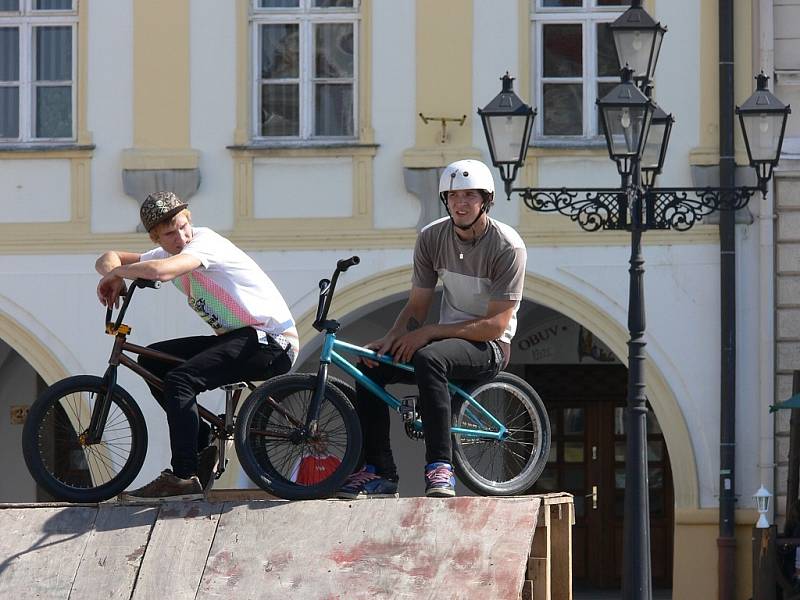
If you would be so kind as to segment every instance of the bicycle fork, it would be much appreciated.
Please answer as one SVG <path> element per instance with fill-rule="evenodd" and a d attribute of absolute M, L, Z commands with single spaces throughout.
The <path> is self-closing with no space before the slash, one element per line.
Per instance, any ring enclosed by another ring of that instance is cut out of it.
<path fill-rule="evenodd" d="M 104 393 L 98 395 L 93 409 L 89 425 L 86 431 L 81 434 L 86 445 L 96 444 L 101 441 L 110 409 L 111 400 L 114 394 L 117 378 L 117 371 L 119 364 L 119 358 L 122 352 L 122 348 L 126 338 L 124 334 L 117 334 L 109 361 L 109 365 L 103 377 L 103 383 Z"/>
<path fill-rule="evenodd" d="M 320 410 L 324 399 L 324 395 L 327 384 L 328 367 L 331 362 L 331 356 L 335 334 L 329 330 L 325 336 L 322 350 L 320 358 L 320 363 L 314 389 L 306 419 L 306 430 L 310 435 L 314 435 L 317 429 Z"/>
<path fill-rule="evenodd" d="M 104 392 L 98 395 L 92 411 L 90 422 L 86 431 L 81 434 L 86 445 L 96 444 L 100 442 L 104 431 L 110 409 L 111 399 L 115 390 L 117 375 L 117 365 L 109 365 L 103 377 L 103 384 Z"/>

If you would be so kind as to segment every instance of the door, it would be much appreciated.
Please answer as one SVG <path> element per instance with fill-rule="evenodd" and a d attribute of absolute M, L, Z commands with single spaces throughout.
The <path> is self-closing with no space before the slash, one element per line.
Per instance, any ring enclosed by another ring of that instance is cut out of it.
<path fill-rule="evenodd" d="M 533 493 L 565 491 L 574 495 L 576 521 L 573 531 L 573 575 L 577 586 L 599 588 L 618 588 L 621 582 L 625 473 L 625 412 L 627 380 L 627 368 L 619 365 L 554 365 L 544 366 L 528 365 L 525 377 L 541 396 L 547 408 L 553 433 L 548 465 L 534 487 Z M 651 411 L 648 420 L 648 460 L 649 472 L 652 570 L 654 587 L 670 587 L 672 575 L 673 494 L 670 465 L 662 433 Z"/>

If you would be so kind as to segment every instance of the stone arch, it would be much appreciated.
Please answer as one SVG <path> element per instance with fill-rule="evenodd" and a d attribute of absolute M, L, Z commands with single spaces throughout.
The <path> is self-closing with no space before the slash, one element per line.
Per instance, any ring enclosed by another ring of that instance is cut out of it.
<path fill-rule="evenodd" d="M 39 375 L 48 385 L 66 377 L 70 374 L 52 351 L 35 336 L 6 313 L 0 311 L 0 338 L 13 348 Z"/>
<path fill-rule="evenodd" d="M 650 356 L 645 367 L 645 376 L 648 388 L 648 397 L 663 432 L 670 458 L 673 480 L 675 504 L 676 509 L 699 509 L 699 491 L 697 465 L 688 427 L 674 391 L 667 381 L 665 375 Z M 584 326 L 600 338 L 623 363 L 627 365 L 627 344 L 629 337 L 627 329 L 591 302 L 571 289 L 553 281 L 531 273 L 526 273 L 523 297 L 561 313 Z M 378 273 L 337 291 L 330 314 L 343 316 L 379 301 L 408 291 L 411 279 L 411 266 Z M 297 323 L 302 342 L 307 343 L 314 339 L 315 331 L 312 326 L 316 308 L 304 313 Z"/>

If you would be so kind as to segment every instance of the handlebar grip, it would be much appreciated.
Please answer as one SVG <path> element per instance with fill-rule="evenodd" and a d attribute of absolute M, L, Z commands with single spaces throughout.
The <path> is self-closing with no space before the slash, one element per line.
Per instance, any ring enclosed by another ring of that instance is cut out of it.
<path fill-rule="evenodd" d="M 141 288 L 146 288 L 159 289 L 161 286 L 161 282 L 157 280 L 152 280 L 139 278 L 134 281 L 134 285 Z"/>
<path fill-rule="evenodd" d="M 360 258 L 357 256 L 353 256 L 347 259 L 342 259 L 337 262 L 337 269 L 342 272 L 346 271 L 352 266 L 354 266 L 360 263 Z"/>

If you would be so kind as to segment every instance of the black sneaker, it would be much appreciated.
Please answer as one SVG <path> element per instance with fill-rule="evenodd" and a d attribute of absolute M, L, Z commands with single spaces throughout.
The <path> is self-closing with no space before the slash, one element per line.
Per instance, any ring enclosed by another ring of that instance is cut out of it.
<path fill-rule="evenodd" d="M 201 450 L 198 454 L 198 478 L 204 491 L 207 492 L 212 488 L 216 478 L 216 473 L 219 462 L 219 450 L 215 443 Z"/>
<path fill-rule="evenodd" d="M 374 469 L 371 465 L 367 465 L 361 470 L 351 474 L 347 479 L 336 495 L 337 498 L 354 500 L 378 498 L 398 498 L 398 483 L 380 476 L 375 473 Z"/>
<path fill-rule="evenodd" d="M 154 481 L 133 491 L 120 493 L 118 497 L 119 502 L 138 503 L 160 501 L 186 501 L 199 500 L 203 498 L 203 489 L 196 474 L 186 479 L 175 476 L 169 469 L 163 471 Z"/>

